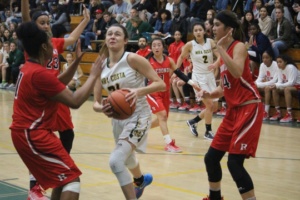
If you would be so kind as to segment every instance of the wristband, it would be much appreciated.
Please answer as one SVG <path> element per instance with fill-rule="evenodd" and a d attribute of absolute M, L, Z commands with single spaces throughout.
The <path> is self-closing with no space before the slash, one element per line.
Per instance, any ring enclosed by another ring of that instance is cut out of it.
<path fill-rule="evenodd" d="M 187 83 L 192 86 L 195 82 L 193 80 L 189 79 Z"/>

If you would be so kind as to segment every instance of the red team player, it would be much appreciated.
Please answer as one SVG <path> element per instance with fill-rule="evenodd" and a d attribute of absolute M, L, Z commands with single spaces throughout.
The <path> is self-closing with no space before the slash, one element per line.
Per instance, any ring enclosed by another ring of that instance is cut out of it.
<path fill-rule="evenodd" d="M 198 86 L 186 76 L 178 69 L 177 69 L 174 61 L 170 58 L 164 55 L 163 56 L 164 43 L 161 38 L 153 38 L 151 45 L 152 52 L 149 56 L 149 61 L 152 66 L 159 76 L 165 82 L 166 86 L 166 91 L 160 92 L 151 93 L 150 95 L 147 95 L 147 99 L 153 114 L 154 114 L 158 117 L 152 121 L 151 129 L 155 127 L 160 126 L 166 145 L 164 149 L 169 152 L 183 152 L 180 148 L 175 145 L 175 140 L 171 139 L 167 125 L 167 121 L 169 112 L 170 98 L 170 75 L 174 72 L 177 76 L 197 89 L 198 89 Z M 147 83 L 151 85 L 151 82 Z"/>
<path fill-rule="evenodd" d="M 13 121 L 10 127 L 12 140 L 15 147 L 22 160 L 35 177 L 39 183 L 44 189 L 53 188 L 51 199 L 67 199 L 74 200 L 79 199 L 80 187 L 79 177 L 81 173 L 68 153 L 63 147 L 61 142 L 53 132 L 56 128 L 56 114 L 59 106 L 59 102 L 63 103 L 73 108 L 78 108 L 89 98 L 96 80 L 101 72 L 102 59 L 98 58 L 93 66 L 91 70 L 91 74 L 85 84 L 73 94 L 56 76 L 44 67 L 50 58 L 52 58 L 53 50 L 52 43 L 45 31 L 40 30 L 34 22 L 28 22 L 22 24 L 17 31 L 17 35 L 28 55 L 28 59 L 20 71 L 16 87 L 13 109 Z"/>
<path fill-rule="evenodd" d="M 197 97 L 208 98 L 218 98 L 224 95 L 228 106 L 228 109 L 224 118 L 218 129 L 209 149 L 205 156 L 205 163 L 208 176 L 210 192 L 209 197 L 203 200 L 221 200 L 221 187 L 222 171 L 220 162 L 227 151 L 229 153 L 227 165 L 232 177 L 235 182 L 241 196 L 243 200 L 255 200 L 254 186 L 250 176 L 243 165 L 246 158 L 255 157 L 262 124 L 264 110 L 259 93 L 253 81 L 249 66 L 249 59 L 245 45 L 239 41 L 243 41 L 243 33 L 240 28 L 240 23 L 237 18 L 235 13 L 227 10 L 219 12 L 214 21 L 213 31 L 217 41 L 217 49 L 221 56 L 221 85 L 210 93 L 202 90 Z"/>
<path fill-rule="evenodd" d="M 58 77 L 60 81 L 67 85 L 69 80 L 74 74 L 77 68 L 77 63 L 72 64 L 67 72 L 59 75 L 60 71 L 59 54 L 63 53 L 65 47 L 75 43 L 84 29 L 88 23 L 90 19 L 89 14 L 84 6 L 83 16 L 83 20 L 70 35 L 68 38 L 52 38 L 53 49 L 53 56 L 45 65 L 46 68 L 52 71 L 53 74 Z M 59 131 L 60 138 L 64 147 L 65 147 L 66 151 L 70 153 L 74 137 L 73 125 L 71 117 L 70 109 L 66 106 L 60 103 L 57 115 L 57 125 L 55 129 L 57 131 Z M 21 1 L 22 14 L 22 18 L 23 22 L 27 22 L 31 20 L 35 22 L 41 30 L 44 30 L 48 35 L 52 35 L 48 13 L 38 10 L 31 12 L 31 19 L 29 13 L 29 4 L 28 0 Z M 34 197 L 32 196 L 37 196 L 43 199 L 43 195 L 40 191 L 34 176 L 30 175 L 30 184 L 29 199 Z M 76 62 L 80 60 L 76 59 Z"/>

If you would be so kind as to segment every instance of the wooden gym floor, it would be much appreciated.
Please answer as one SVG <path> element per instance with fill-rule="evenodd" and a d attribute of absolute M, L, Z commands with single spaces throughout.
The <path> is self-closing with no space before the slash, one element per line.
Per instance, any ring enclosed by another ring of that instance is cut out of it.
<path fill-rule="evenodd" d="M 149 131 L 147 154 L 137 154 L 143 172 L 149 172 L 153 174 L 154 180 L 152 184 L 146 188 L 141 200 L 202 200 L 206 195 L 208 191 L 207 177 L 203 160 L 204 155 L 211 143 L 202 137 L 204 130 L 204 122 L 199 122 L 198 127 L 199 137 L 195 138 L 191 135 L 185 120 L 192 118 L 194 114 L 179 112 L 171 112 L 168 123 L 171 136 L 176 139 L 176 144 L 183 149 L 183 153 L 178 154 L 168 153 L 163 150 L 164 144 L 161 133 L 158 128 Z M 257 200 L 300 200 L 300 141 L 299 124 L 293 124 L 281 125 L 267 122 L 263 124 L 257 155 L 258 158 L 246 160 L 245 165 L 251 175 L 255 185 Z M 114 148 L 114 144 L 110 122 L 103 114 L 95 113 L 92 109 L 92 101 L 88 100 L 79 110 L 72 110 L 73 122 L 75 126 L 75 139 L 71 155 L 83 173 L 81 177 L 81 190 L 80 199 L 87 200 L 103 199 L 108 200 L 120 200 L 124 198 L 115 176 L 111 173 L 108 163 L 110 151 Z M 11 141 L 9 127 L 11 120 L 13 100 L 14 93 L 10 91 L 0 90 L 0 199 L 12 199 L 17 200 L 26 199 L 26 190 L 28 186 L 28 172 L 15 150 Z M 234 183 L 229 173 L 226 165 L 227 157 L 225 156 L 221 163 L 223 169 L 222 192 L 226 200 L 236 200 L 241 199 Z M 216 130 L 222 119 L 218 117 L 214 117 L 212 130 Z M 48 190 L 48 197 L 52 191 Z"/>

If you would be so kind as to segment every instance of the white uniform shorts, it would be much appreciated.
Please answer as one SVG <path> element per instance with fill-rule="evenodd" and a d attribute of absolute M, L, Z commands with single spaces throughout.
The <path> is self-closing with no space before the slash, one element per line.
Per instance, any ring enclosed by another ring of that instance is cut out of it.
<path fill-rule="evenodd" d="M 214 91 L 217 87 L 215 77 L 213 72 L 205 74 L 200 74 L 192 73 L 192 80 L 197 83 L 201 88 L 202 89 L 208 92 L 210 92 Z M 214 101 L 218 101 L 218 98 L 214 99 L 212 100 Z"/>

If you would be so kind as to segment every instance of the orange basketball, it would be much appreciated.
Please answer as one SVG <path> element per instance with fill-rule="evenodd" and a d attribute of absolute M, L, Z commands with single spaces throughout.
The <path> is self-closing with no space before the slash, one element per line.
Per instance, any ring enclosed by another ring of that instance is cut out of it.
<path fill-rule="evenodd" d="M 132 103 L 132 99 L 130 102 L 127 102 L 125 97 L 128 92 L 129 94 L 129 91 L 127 90 L 121 89 L 119 90 L 113 91 L 108 97 L 107 99 L 111 106 L 112 106 L 113 112 L 114 113 L 113 116 L 114 119 L 123 120 L 129 118 L 134 112 L 136 107 L 135 103 L 131 108 L 130 105 Z"/>

